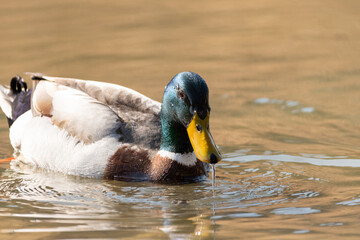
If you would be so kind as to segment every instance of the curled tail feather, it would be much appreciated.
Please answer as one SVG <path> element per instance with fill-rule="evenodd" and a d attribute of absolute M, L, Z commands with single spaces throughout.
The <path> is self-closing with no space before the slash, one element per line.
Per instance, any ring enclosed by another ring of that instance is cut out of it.
<path fill-rule="evenodd" d="M 7 118 L 9 126 L 10 127 L 15 120 L 21 115 L 30 109 L 31 95 L 31 89 L 29 90 L 26 82 L 19 76 L 17 75 L 12 78 L 10 82 L 10 86 L 0 85 L 0 106 Z"/>
<path fill-rule="evenodd" d="M 23 78 L 18 75 L 16 75 L 16 76 L 12 78 L 10 84 L 10 88 L 13 94 L 18 94 L 23 91 L 27 92 L 27 84 L 23 79 Z"/>

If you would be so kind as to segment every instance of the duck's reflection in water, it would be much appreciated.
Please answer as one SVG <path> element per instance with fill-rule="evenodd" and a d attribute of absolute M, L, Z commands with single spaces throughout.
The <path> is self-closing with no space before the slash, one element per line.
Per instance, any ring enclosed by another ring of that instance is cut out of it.
<path fill-rule="evenodd" d="M 74 232 L 81 232 L 85 234 L 90 231 L 107 231 L 110 238 L 115 237 L 125 231 L 128 235 L 146 237 L 164 235 L 171 239 L 187 239 L 195 236 L 214 237 L 216 224 L 215 220 L 210 220 L 215 213 L 215 207 L 213 201 L 213 194 L 210 180 L 201 183 L 180 185 L 163 185 L 141 182 L 127 182 L 109 181 L 77 177 L 50 172 L 24 165 L 13 165 L 11 169 L 5 170 L 1 173 L 0 187 L 7 204 L 14 204 L 20 207 L 4 214 L 13 217 L 28 218 L 32 221 L 37 221 L 36 226 L 24 226 L 5 229 L 4 232 L 57 232 L 61 233 Z"/>

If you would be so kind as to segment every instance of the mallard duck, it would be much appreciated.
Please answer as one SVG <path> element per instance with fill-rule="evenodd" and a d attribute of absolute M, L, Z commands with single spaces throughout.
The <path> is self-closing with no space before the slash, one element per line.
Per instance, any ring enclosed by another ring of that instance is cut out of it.
<path fill-rule="evenodd" d="M 13 77 L 10 82 L 10 86 L 0 85 L 0 106 L 3 111 L 7 117 L 9 128 L 15 120 L 21 115 L 30 109 L 31 95 L 32 89 L 28 90 L 26 82 L 21 77 L 17 75 L 17 76 Z"/>
<path fill-rule="evenodd" d="M 207 84 L 198 74 L 191 72 L 183 72 L 176 75 L 166 87 L 161 104 L 131 89 L 113 84 L 87 80 L 51 77 L 40 74 L 33 74 L 33 95 L 24 94 L 23 105 L 27 105 L 28 110 L 19 116 L 13 117 L 11 111 L 4 111 L 19 104 L 14 97 L 21 92 L 29 93 L 21 85 L 15 93 L 14 88 L 1 87 L 3 100 L 0 105 L 11 123 L 10 128 L 10 140 L 17 157 L 13 164 L 24 163 L 36 166 L 44 169 L 73 175 L 120 180 L 166 182 L 187 182 L 197 181 L 207 176 L 208 164 L 215 164 L 222 159 L 209 131 L 209 92 Z"/>

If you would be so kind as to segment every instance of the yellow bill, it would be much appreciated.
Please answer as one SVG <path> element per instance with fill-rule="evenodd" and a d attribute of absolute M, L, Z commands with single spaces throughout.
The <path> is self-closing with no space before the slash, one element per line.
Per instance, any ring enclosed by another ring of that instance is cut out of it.
<path fill-rule="evenodd" d="M 198 159 L 204 162 L 208 163 L 215 164 L 221 160 L 221 156 L 216 146 L 209 130 L 209 111 L 206 117 L 202 120 L 198 115 L 195 110 L 195 114 L 187 129 L 187 130 L 191 144 Z"/>

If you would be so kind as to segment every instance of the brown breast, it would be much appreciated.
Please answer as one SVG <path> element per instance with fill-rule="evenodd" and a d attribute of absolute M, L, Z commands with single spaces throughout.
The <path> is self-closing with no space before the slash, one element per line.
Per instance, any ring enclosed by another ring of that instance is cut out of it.
<path fill-rule="evenodd" d="M 186 166 L 168 158 L 163 157 L 155 153 L 148 150 L 130 146 L 131 145 L 125 145 L 120 147 L 110 159 L 104 173 L 104 178 L 107 179 L 127 181 L 149 181 L 167 183 L 182 183 L 195 182 L 199 181 L 207 176 L 207 169 L 202 162 L 198 160 L 194 166 Z"/>

